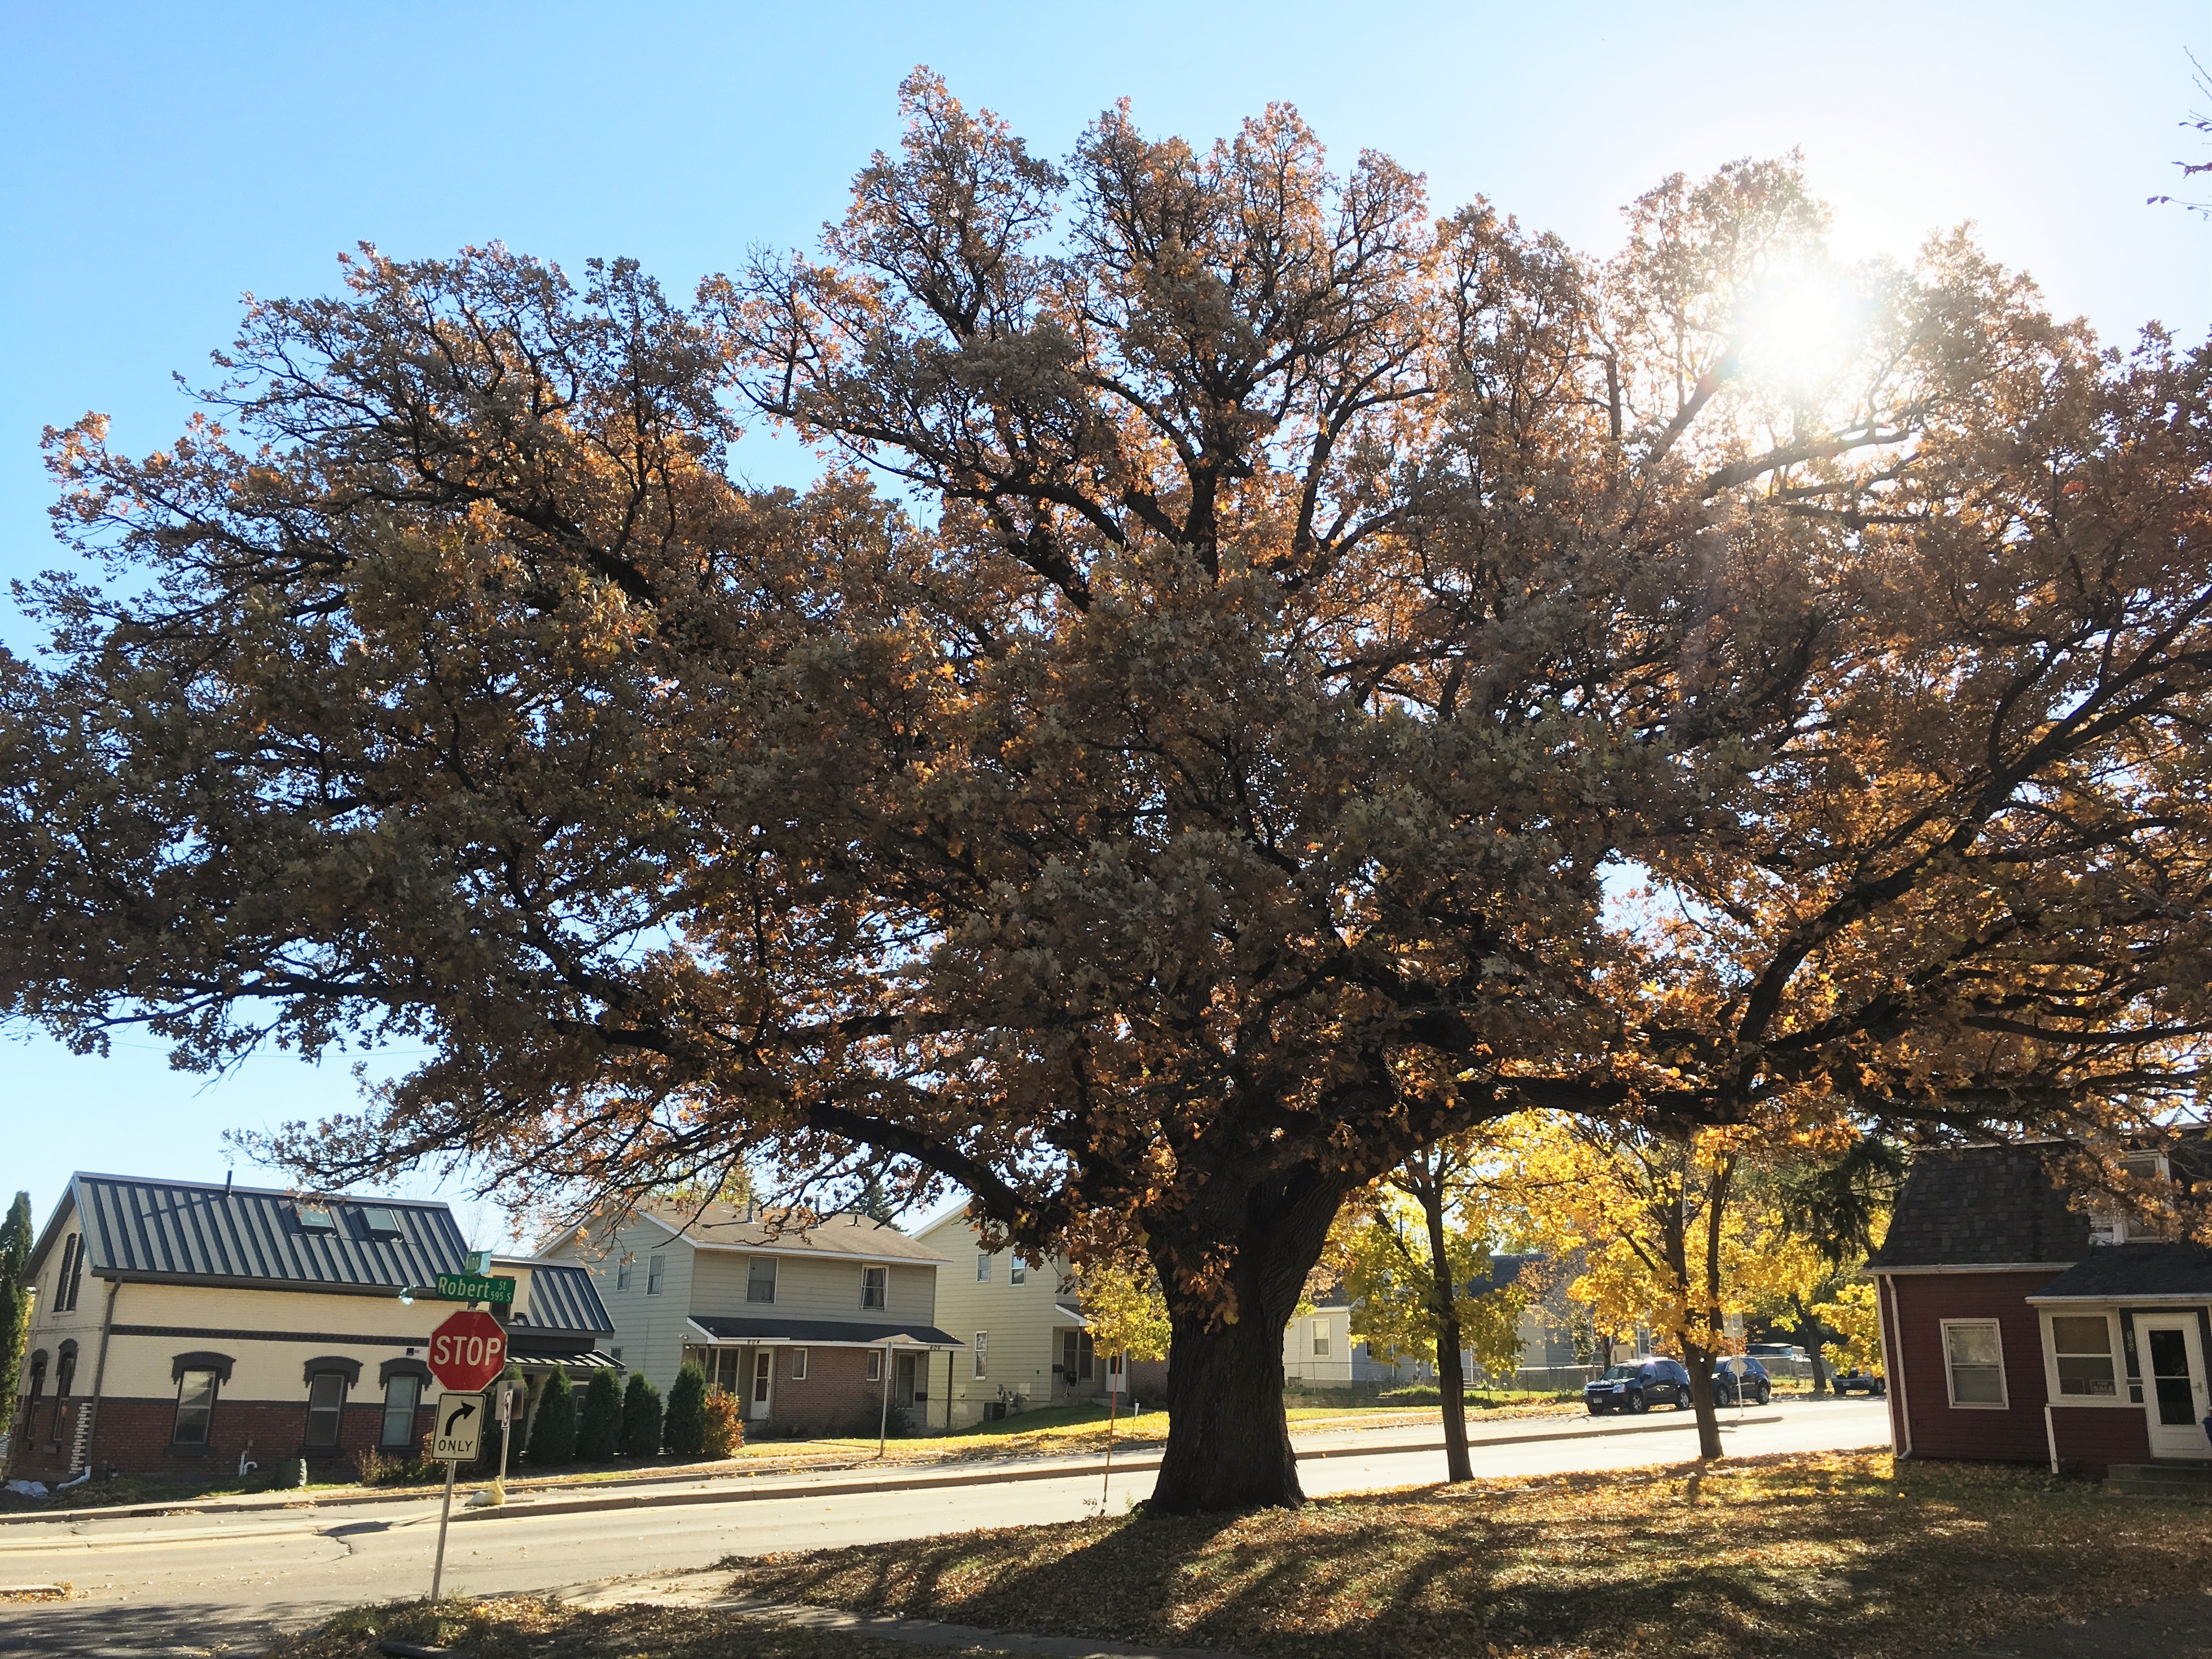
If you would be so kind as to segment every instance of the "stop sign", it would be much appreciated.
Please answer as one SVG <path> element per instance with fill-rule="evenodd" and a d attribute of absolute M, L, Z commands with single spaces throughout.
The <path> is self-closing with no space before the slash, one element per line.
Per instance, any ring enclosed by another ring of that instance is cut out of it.
<path fill-rule="evenodd" d="M 428 1347 L 428 1365 L 434 1377 L 447 1389 L 459 1393 L 479 1393 L 501 1374 L 506 1363 L 506 1334 L 491 1314 L 478 1310 L 455 1311 L 434 1330 Z"/>

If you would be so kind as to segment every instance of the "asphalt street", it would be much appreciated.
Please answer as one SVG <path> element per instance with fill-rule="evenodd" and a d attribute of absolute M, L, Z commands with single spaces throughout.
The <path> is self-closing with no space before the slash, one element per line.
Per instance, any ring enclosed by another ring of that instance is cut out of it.
<path fill-rule="evenodd" d="M 0 1605 L 0 1655 L 143 1656 L 244 1649 L 347 1605 L 427 1594 L 437 1529 L 437 1504 L 388 1503 L 217 1516 L 194 1514 L 0 1527 L 0 1585 L 68 1580 L 82 1598 L 64 1603 Z M 1124 1466 L 1106 1489 L 1099 1474 L 1035 1464 L 1002 1471 L 896 1469 L 873 1490 L 853 1491 L 855 1477 L 837 1473 L 654 1494 L 652 1506 L 545 1513 L 557 1498 L 459 1519 L 450 1530 L 444 1584 L 448 1594 L 487 1594 L 568 1587 L 605 1578 L 703 1568 L 728 1555 L 872 1542 L 1076 1518 L 1137 1502 L 1151 1491 L 1152 1470 Z M 1626 1420 L 1525 1419 L 1489 1425 L 1475 1448 L 1475 1474 L 1493 1476 L 1592 1471 L 1683 1461 L 1694 1455 L 1694 1425 L 1686 1412 Z M 1301 1480 L 1310 1496 L 1425 1484 L 1443 1478 L 1432 1428 L 1300 1436 Z M 1881 1401 L 1793 1401 L 1723 1418 L 1725 1444 L 1737 1456 L 1886 1444 L 1888 1422 Z"/>

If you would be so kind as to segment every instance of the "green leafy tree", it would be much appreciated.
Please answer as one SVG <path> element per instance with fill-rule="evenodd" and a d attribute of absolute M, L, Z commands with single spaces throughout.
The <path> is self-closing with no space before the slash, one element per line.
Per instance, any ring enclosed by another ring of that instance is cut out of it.
<path fill-rule="evenodd" d="M 577 1418 L 573 1390 L 564 1370 L 555 1369 L 542 1391 L 531 1428 L 527 1449 L 528 1460 L 534 1465 L 556 1466 L 568 1463 L 575 1457 L 577 1446 Z"/>
<path fill-rule="evenodd" d="M 667 1450 L 675 1456 L 696 1460 L 704 1455 L 707 1431 L 705 1406 L 708 1389 L 705 1376 L 696 1364 L 684 1364 L 668 1394 L 662 1432 Z"/>
<path fill-rule="evenodd" d="M 594 1370 L 588 1382 L 578 1420 L 575 1443 L 576 1455 L 584 1461 L 597 1462 L 613 1458 L 621 1446 L 624 1402 L 622 1389 L 611 1370 Z"/>
<path fill-rule="evenodd" d="M 0 1391 L 12 1410 L 32 1315 L 33 1290 L 29 1279 L 30 1255 L 36 1239 L 29 1194 L 19 1190 L 0 1228 Z"/>
<path fill-rule="evenodd" d="M 640 1373 L 631 1372 L 623 1395 L 621 1443 L 623 1455 L 641 1461 L 659 1456 L 662 1445 L 662 1407 L 659 1390 Z"/>

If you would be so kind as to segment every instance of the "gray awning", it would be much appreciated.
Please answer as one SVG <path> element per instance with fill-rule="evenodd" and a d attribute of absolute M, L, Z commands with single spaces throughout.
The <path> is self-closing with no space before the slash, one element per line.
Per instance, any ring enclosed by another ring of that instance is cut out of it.
<path fill-rule="evenodd" d="M 898 1347 L 953 1350 L 967 1346 L 946 1332 L 920 1323 L 694 1315 L 688 1321 L 697 1339 L 714 1345 L 799 1345 L 823 1346 Z"/>
<path fill-rule="evenodd" d="M 2093 1249 L 2081 1260 L 2026 1298 L 2031 1303 L 2069 1301 L 2212 1300 L 2212 1250 L 2191 1242 L 2137 1242 Z"/>

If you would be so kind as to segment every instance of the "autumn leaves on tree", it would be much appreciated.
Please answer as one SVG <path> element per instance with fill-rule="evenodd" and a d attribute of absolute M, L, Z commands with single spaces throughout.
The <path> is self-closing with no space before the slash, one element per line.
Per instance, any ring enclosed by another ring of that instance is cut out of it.
<path fill-rule="evenodd" d="M 449 1155 L 546 1200 L 725 1177 L 744 1156 L 793 1192 L 959 1187 L 995 1241 L 1144 1255 L 1164 1294 L 1177 1405 L 1155 1502 L 1178 1511 L 1297 1499 L 1280 1395 L 1279 1335 L 1342 1200 L 1445 1139 L 1537 1109 L 1677 1145 L 1707 1130 L 1818 1139 L 1832 1123 L 1905 1139 L 2064 1127 L 2109 1140 L 2195 1086 L 2206 1007 L 2206 356 L 2154 336 L 2115 358 L 1956 239 L 1905 269 L 1831 262 L 1820 210 L 1790 165 L 1743 163 L 1638 202 L 1621 252 L 1595 262 L 1480 204 L 1434 218 L 1416 176 L 1370 153 L 1339 173 L 1287 107 L 1201 151 L 1109 111 L 1058 167 L 917 73 L 901 154 L 875 158 L 818 256 L 757 259 L 679 305 L 625 261 L 564 276 L 502 249 L 405 264 L 364 251 L 338 298 L 253 301 L 202 420 L 146 460 L 112 453 L 95 417 L 52 436 L 60 529 L 83 562 L 28 592 L 54 649 L 0 665 L 0 1006 L 88 1048 L 136 1019 L 205 1067 L 255 1044 L 405 1042 L 431 1055 L 348 1120 L 298 1128 L 275 1150 L 330 1182 Z M 746 490 L 728 458 L 741 421 L 788 425 L 828 459 L 805 492 Z"/>

